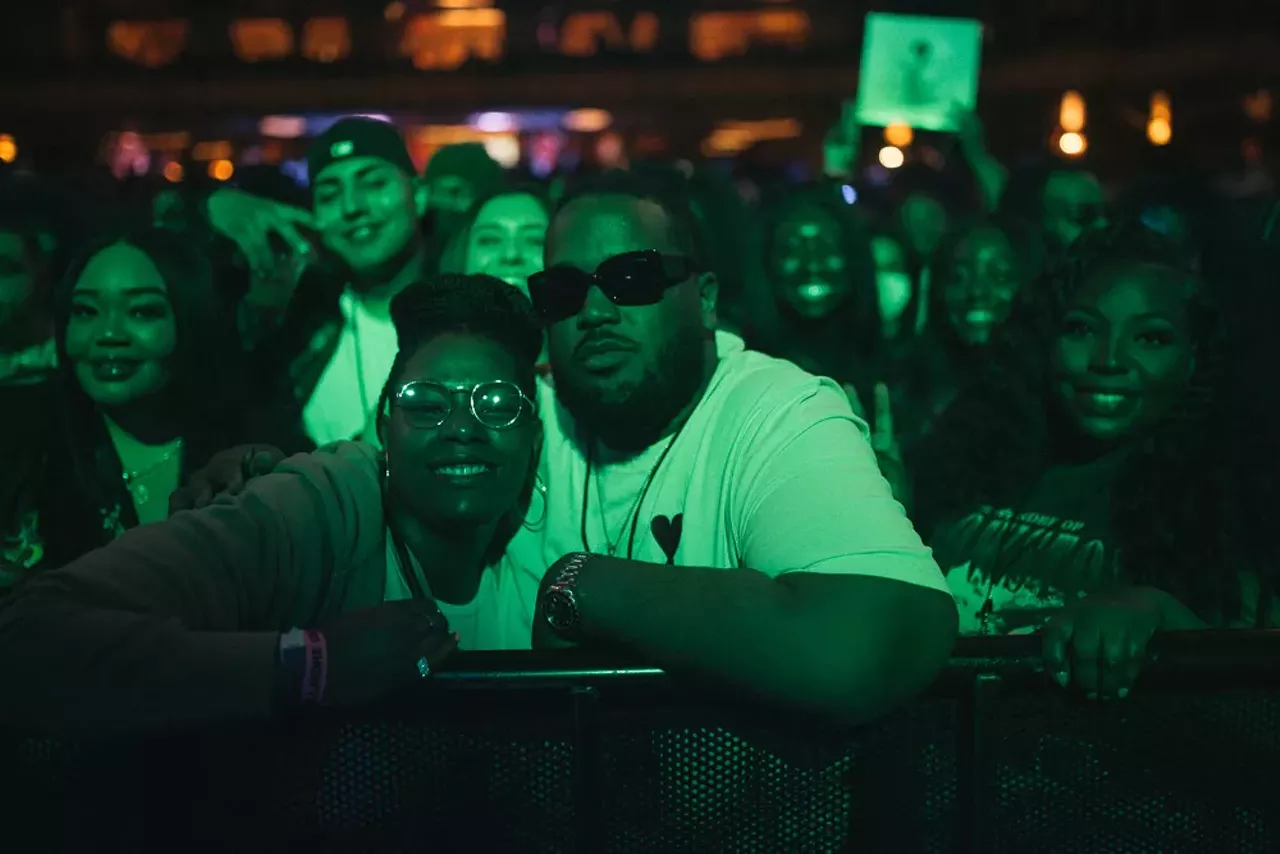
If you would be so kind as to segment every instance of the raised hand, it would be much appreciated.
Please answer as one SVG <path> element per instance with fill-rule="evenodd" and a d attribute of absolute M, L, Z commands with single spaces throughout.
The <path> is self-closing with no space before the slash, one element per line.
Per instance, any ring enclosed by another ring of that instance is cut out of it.
<path fill-rule="evenodd" d="M 213 229 L 234 242 L 245 256 L 255 276 L 273 274 L 279 265 L 269 237 L 275 235 L 284 241 L 293 257 L 307 258 L 314 252 L 311 244 L 300 231 L 300 227 L 313 227 L 312 215 L 308 211 L 259 197 L 234 188 L 222 188 L 213 193 L 207 201 L 208 220 Z"/>
<path fill-rule="evenodd" d="M 850 98 L 842 102 L 841 115 L 837 122 L 828 132 L 824 140 L 824 175 L 835 178 L 850 178 L 854 173 L 859 150 L 862 129 L 856 115 L 856 102 Z"/>

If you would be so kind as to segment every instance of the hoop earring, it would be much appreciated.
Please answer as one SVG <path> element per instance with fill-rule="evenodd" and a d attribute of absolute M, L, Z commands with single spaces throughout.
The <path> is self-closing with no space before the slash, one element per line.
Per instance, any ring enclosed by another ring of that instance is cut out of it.
<path fill-rule="evenodd" d="M 531 523 L 526 519 L 521 525 L 529 531 L 540 531 L 545 524 L 547 515 L 547 507 L 546 498 L 547 490 L 539 475 L 535 474 L 534 492 L 541 497 L 542 505 L 542 512 L 536 521 Z"/>

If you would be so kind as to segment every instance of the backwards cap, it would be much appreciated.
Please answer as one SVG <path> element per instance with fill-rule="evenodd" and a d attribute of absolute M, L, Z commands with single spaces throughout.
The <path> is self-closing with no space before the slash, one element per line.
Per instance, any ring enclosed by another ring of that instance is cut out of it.
<path fill-rule="evenodd" d="M 313 141 L 307 155 L 309 178 L 313 183 L 327 167 L 336 162 L 356 157 L 375 157 L 386 161 L 399 168 L 410 176 L 416 176 L 417 171 L 399 132 L 392 124 L 375 119 L 352 117 L 340 120 Z"/>

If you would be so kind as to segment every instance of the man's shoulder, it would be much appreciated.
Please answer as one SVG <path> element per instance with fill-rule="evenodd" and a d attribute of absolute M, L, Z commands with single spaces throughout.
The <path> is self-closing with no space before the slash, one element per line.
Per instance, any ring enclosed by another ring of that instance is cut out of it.
<path fill-rule="evenodd" d="M 839 386 L 832 380 L 811 374 L 789 361 L 749 350 L 744 350 L 722 358 L 703 402 L 716 411 L 723 410 L 725 416 L 737 417 L 747 410 L 773 411 L 815 397 L 828 398 L 838 405 L 842 400 L 847 405 Z"/>

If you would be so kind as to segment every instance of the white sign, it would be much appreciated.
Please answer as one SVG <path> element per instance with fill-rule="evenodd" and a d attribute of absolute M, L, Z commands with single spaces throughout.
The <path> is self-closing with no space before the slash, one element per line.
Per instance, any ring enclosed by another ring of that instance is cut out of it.
<path fill-rule="evenodd" d="M 957 130 L 956 110 L 972 111 L 976 106 L 981 53 L 982 27 L 977 20 L 869 13 L 866 20 L 857 102 L 857 119 L 862 125 L 879 126 L 901 123 L 916 129 L 940 131 Z"/>

